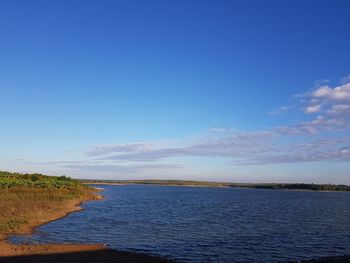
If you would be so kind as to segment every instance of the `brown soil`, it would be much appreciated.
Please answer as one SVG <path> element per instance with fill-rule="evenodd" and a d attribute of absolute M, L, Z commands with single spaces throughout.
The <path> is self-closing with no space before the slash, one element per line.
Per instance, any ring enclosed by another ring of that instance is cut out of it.
<path fill-rule="evenodd" d="M 52 245 L 17 245 L 8 243 L 6 239 L 8 235 L 2 234 L 0 236 L 0 257 L 8 256 L 12 256 L 34 254 L 42 254 L 62 252 L 90 251 L 105 249 L 107 248 L 103 245 L 90 245 L 66 244 L 62 245 L 58 244 Z M 15 232 L 22 234 L 31 234 L 34 228 L 46 223 L 56 220 L 65 216 L 70 213 L 78 211 L 83 209 L 79 205 L 83 202 L 91 200 L 101 200 L 103 197 L 100 195 L 89 193 L 78 199 L 72 200 L 68 200 L 62 201 L 62 203 L 57 209 L 43 210 L 39 212 L 40 216 L 31 218 L 25 225 L 21 226 L 20 230 Z"/>
<path fill-rule="evenodd" d="M 61 244 L 39 245 L 17 245 L 8 243 L 5 239 L 4 241 L 0 241 L 0 257 L 18 256 L 23 255 L 41 254 L 64 253 L 74 252 L 81 251 L 94 251 L 103 249 L 107 248 L 103 245 L 93 244 L 89 245 L 71 244 Z M 0 260 L 1 263 L 1 257 Z"/>

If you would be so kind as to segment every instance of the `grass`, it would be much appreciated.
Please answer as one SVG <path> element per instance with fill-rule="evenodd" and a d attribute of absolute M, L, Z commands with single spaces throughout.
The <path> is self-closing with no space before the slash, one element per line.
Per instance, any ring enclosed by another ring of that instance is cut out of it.
<path fill-rule="evenodd" d="M 43 222 L 47 218 L 51 219 L 53 214 L 61 214 L 66 208 L 68 203 L 79 200 L 94 199 L 93 189 L 65 176 L 57 177 L 46 176 L 41 174 L 22 174 L 6 172 L 0 172 L 0 236 L 15 233 L 27 233 L 33 226 L 39 222 Z"/>

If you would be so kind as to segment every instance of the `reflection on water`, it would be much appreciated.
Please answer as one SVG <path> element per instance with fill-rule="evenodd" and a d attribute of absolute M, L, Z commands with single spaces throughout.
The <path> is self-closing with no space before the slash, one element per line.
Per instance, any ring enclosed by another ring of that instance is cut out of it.
<path fill-rule="evenodd" d="M 103 186 L 106 200 L 89 202 L 84 205 L 85 211 L 74 213 L 62 219 L 40 227 L 34 236 L 12 236 L 12 242 L 68 243 L 104 243 L 112 248 L 164 256 L 183 262 L 235 262 L 240 261 L 271 262 L 308 259 L 317 257 L 350 254 L 350 193 L 338 192 L 318 192 L 284 191 L 224 188 L 175 187 L 158 186 L 131 185 L 127 186 Z"/>

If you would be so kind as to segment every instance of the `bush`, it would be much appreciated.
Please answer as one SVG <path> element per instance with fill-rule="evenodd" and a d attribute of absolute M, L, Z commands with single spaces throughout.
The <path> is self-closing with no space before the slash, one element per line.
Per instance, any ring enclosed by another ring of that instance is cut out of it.
<path fill-rule="evenodd" d="M 70 178 L 64 175 L 59 177 L 57 176 L 48 176 L 36 173 L 34 174 L 27 174 L 13 173 L 4 171 L 0 171 L 0 188 L 23 187 L 46 188 L 69 188 L 82 187 L 77 181 Z"/>

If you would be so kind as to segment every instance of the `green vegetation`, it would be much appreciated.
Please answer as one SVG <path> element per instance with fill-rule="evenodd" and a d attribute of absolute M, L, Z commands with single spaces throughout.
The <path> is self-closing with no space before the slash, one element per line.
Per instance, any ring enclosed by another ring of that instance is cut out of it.
<path fill-rule="evenodd" d="M 239 183 L 217 182 L 198 181 L 178 180 L 81 180 L 84 183 L 111 184 L 148 184 L 168 186 L 191 186 L 214 187 L 238 187 L 260 189 L 288 190 L 301 190 L 324 191 L 350 191 L 350 186 L 344 185 L 322 184 L 287 184 L 275 183 L 257 184 Z"/>
<path fill-rule="evenodd" d="M 59 215 L 64 214 L 68 207 L 72 210 L 72 202 L 86 200 L 95 198 L 93 192 L 92 188 L 82 184 L 77 181 L 65 176 L 48 176 L 40 174 L 21 174 L 1 171 L 0 176 L 0 241 L 6 234 L 15 233 L 25 233 L 30 232 L 31 228 L 46 221 L 46 219 L 50 220 L 54 219 L 53 215 Z"/>
<path fill-rule="evenodd" d="M 79 182 L 68 177 L 64 176 L 56 177 L 58 176 L 48 176 L 40 174 L 34 173 L 36 174 L 27 174 L 13 173 L 4 171 L 0 171 L 0 188 L 23 187 L 47 188 L 73 188 L 78 186 Z"/>

